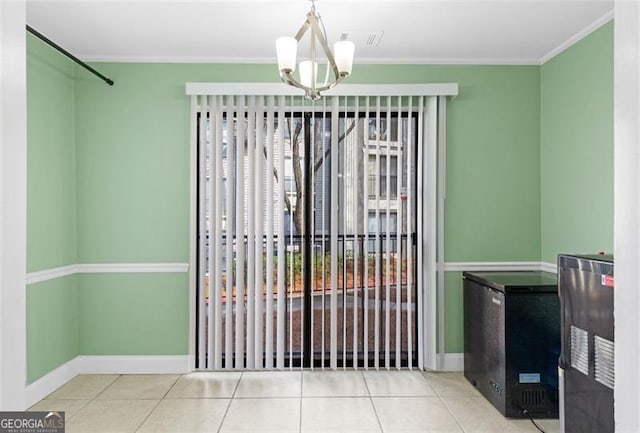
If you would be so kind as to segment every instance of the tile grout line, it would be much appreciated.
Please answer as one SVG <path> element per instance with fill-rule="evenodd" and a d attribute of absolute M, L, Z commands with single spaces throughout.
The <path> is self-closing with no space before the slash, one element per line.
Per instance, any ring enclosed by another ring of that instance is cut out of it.
<path fill-rule="evenodd" d="M 68 420 L 75 417 L 79 414 L 92 402 L 96 400 L 99 395 L 103 393 L 106 389 L 113 385 L 114 382 L 119 379 L 123 375 L 116 375 L 116 378 L 93 397 L 88 399 L 66 399 L 67 400 L 86 400 L 85 404 L 80 407 L 75 414 L 71 416 L 67 419 L 65 413 L 65 426 Z M 73 380 L 82 375 L 78 374 L 64 384 L 57 388 L 56 390 L 49 394 L 50 395 L 58 390 Z M 39 403 L 48 400 L 47 396 L 38 402 Z M 48 399 L 50 400 L 65 400 L 65 399 Z"/>
<path fill-rule="evenodd" d="M 451 395 L 446 389 L 440 390 L 435 387 L 426 372 L 421 372 L 420 376 L 433 391 L 435 395 L 431 396 L 405 395 L 400 396 L 392 395 L 373 395 L 371 388 L 373 384 L 375 390 L 376 381 L 372 379 L 372 385 L 368 383 L 364 370 L 352 370 L 356 377 L 360 376 L 364 383 L 367 395 L 348 395 L 336 397 L 330 395 L 324 396 L 313 396 L 309 398 L 329 398 L 334 399 L 347 398 L 368 397 L 377 420 L 380 432 L 384 432 L 380 415 L 375 404 L 374 399 L 406 397 L 410 398 L 421 397 L 437 397 L 462 433 L 468 433 L 474 430 L 471 426 L 464 428 L 460 420 L 460 416 L 456 416 L 444 398 L 457 398 L 457 395 Z M 177 375 L 157 402 L 140 423 L 133 431 L 140 432 L 152 413 L 156 410 L 161 402 L 168 399 L 168 396 L 184 375 Z M 238 396 L 239 386 L 245 375 L 241 372 L 233 389 L 227 405 L 221 418 L 219 426 L 215 431 L 220 432 L 225 421 L 230 411 L 230 407 L 234 400 L 242 400 Z M 74 416 L 80 414 L 92 401 L 105 401 L 114 399 L 99 399 L 109 389 L 115 386 L 116 382 L 126 375 L 113 375 L 116 377 L 91 398 L 87 399 L 84 405 L 78 409 Z M 299 396 L 289 398 L 299 398 L 299 433 L 303 431 L 303 409 L 304 371 L 299 371 L 300 377 Z M 155 398 L 117 399 L 115 400 L 130 400 L 134 401 L 155 400 Z M 460 395 L 464 398 L 478 397 L 474 395 Z M 266 399 L 283 398 L 282 397 L 262 397 Z"/>
<path fill-rule="evenodd" d="M 116 381 L 120 379 L 123 375 L 122 374 L 118 374 L 116 378 L 103 389 L 97 394 L 94 397 L 91 401 L 96 400 L 98 400 L 98 397 L 103 394 L 106 390 L 113 386 Z"/>
<path fill-rule="evenodd" d="M 65 415 L 65 424 L 66 424 L 68 420 L 74 417 L 80 413 L 92 400 L 86 400 L 84 404 L 79 408 L 78 408 L 77 412 L 67 418 L 66 417 L 66 412 Z"/>
<path fill-rule="evenodd" d="M 224 413 L 220 421 L 220 425 L 216 431 L 219 433 L 220 432 L 228 414 L 230 407 L 232 403 L 235 398 L 235 396 L 239 387 L 239 385 L 244 375 L 244 371 L 241 371 L 238 380 L 230 398 Z"/>
<path fill-rule="evenodd" d="M 149 412 L 139 424 L 137 428 L 133 431 L 136 432 L 136 433 L 140 431 L 144 424 L 148 419 L 149 417 L 155 410 L 159 405 L 161 403 L 162 399 L 160 400 L 158 400 L 156 404 Z"/>
<path fill-rule="evenodd" d="M 425 371 L 420 371 L 421 375 L 428 384 L 433 391 L 435 395 L 434 396 L 439 398 L 441 397 L 440 393 L 436 387 L 433 384 L 427 375 L 427 372 Z"/>
<path fill-rule="evenodd" d="M 439 394 L 438 398 L 447 410 L 458 426 L 463 433 L 467 433 L 467 431 L 463 426 L 456 416 L 451 410 L 449 406 Z"/>
<path fill-rule="evenodd" d="M 374 411 L 375 416 L 379 426 L 380 432 L 384 432 L 381 421 L 374 402 L 373 397 L 370 390 L 369 385 L 364 374 L 365 373 L 361 371 L 360 373 L 365 384 L 367 391 L 370 403 Z"/>
<path fill-rule="evenodd" d="M 176 385 L 177 383 L 184 375 L 178 375 L 178 377 L 169 388 L 162 397 L 161 400 L 164 400 L 170 392 Z"/>
<path fill-rule="evenodd" d="M 466 429 L 464 428 L 462 424 L 453 412 L 445 401 L 443 397 L 453 397 L 451 396 L 446 396 L 442 395 L 440 391 L 436 387 L 432 385 L 431 381 L 428 376 L 426 371 L 422 371 L 422 375 L 432 387 L 437 397 L 445 407 L 463 433 L 468 433 Z M 465 395 L 461 397 L 466 397 Z"/>
<path fill-rule="evenodd" d="M 182 376 L 183 375 L 178 375 L 178 376 L 167 390 L 163 395 L 157 402 L 156 404 L 149 412 L 140 423 L 136 429 L 135 428 L 134 432 L 138 433 L 145 423 L 149 418 L 150 416 L 156 409 L 165 398 L 166 396 L 175 385 L 177 382 Z M 137 401 L 143 400 L 145 399 L 134 399 Z"/>
<path fill-rule="evenodd" d="M 300 383 L 301 381 L 300 388 L 300 400 L 299 406 L 300 410 L 299 421 L 299 432 L 302 433 L 302 422 L 303 410 L 302 406 L 303 400 L 303 391 L 304 383 L 303 385 L 304 379 L 304 370 L 300 370 Z"/>

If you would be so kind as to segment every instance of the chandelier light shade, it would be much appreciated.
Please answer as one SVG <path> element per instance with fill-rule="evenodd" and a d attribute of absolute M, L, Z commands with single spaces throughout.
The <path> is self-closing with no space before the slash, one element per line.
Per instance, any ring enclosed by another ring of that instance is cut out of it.
<path fill-rule="evenodd" d="M 339 41 L 334 44 L 334 50 L 335 62 L 338 70 L 340 74 L 345 74 L 345 76 L 351 74 L 353 62 L 355 47 L 353 42 L 347 41 Z"/>
<path fill-rule="evenodd" d="M 294 37 L 281 37 L 276 40 L 276 47 L 279 71 L 295 72 L 296 66 L 297 48 L 298 42 Z"/>
<path fill-rule="evenodd" d="M 312 88 L 313 84 L 314 77 L 317 77 L 318 68 L 318 64 L 310 60 L 300 62 L 299 69 L 300 81 L 302 85 L 308 88 Z"/>
<path fill-rule="evenodd" d="M 295 37 L 281 37 L 276 40 L 276 48 L 277 60 L 280 76 L 284 83 L 304 90 L 307 98 L 315 101 L 321 97 L 321 92 L 331 89 L 351 74 L 355 49 L 353 42 L 347 41 L 340 41 L 335 43 L 333 53 L 329 47 L 327 41 L 326 32 L 322 24 L 320 16 L 316 11 L 314 2 L 312 0 L 312 7 L 305 20 Z M 298 66 L 298 79 L 293 75 L 296 70 L 298 44 L 307 31 L 310 30 L 310 59 L 300 62 Z M 322 50 L 326 59 L 326 71 L 324 83 L 318 83 L 318 47 Z M 329 82 L 329 73 L 333 73 L 333 80 Z"/>

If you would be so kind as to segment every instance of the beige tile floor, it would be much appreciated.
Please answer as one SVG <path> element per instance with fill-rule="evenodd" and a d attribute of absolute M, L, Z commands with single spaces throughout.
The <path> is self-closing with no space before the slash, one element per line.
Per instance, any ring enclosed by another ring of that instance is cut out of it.
<path fill-rule="evenodd" d="M 459 373 L 423 373 L 415 371 L 318 371 L 291 372 L 195 373 L 184 375 L 79 375 L 30 409 L 66 411 L 68 433 L 124 433 L 263 432 L 393 432 L 534 433 L 539 431 L 527 420 L 504 419 Z M 540 420 L 539 425 L 548 433 L 559 433 L 558 420 Z"/>

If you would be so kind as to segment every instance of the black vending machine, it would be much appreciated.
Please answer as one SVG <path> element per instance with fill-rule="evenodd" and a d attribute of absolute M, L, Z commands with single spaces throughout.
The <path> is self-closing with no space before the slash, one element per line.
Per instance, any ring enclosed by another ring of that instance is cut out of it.
<path fill-rule="evenodd" d="M 561 318 L 562 332 L 561 355 L 559 361 L 560 389 L 560 417 L 561 431 L 568 433 L 614 433 L 614 320 L 613 311 L 614 289 L 614 272 L 613 255 L 582 256 L 558 255 L 558 282 L 562 314 Z"/>
<path fill-rule="evenodd" d="M 557 290 L 557 279 L 555 274 L 537 271 L 521 271 L 517 272 L 463 272 L 464 306 L 464 376 L 506 417 L 526 417 L 525 410 L 533 417 L 558 418 L 558 371 L 557 364 L 560 351 L 560 308 Z"/>

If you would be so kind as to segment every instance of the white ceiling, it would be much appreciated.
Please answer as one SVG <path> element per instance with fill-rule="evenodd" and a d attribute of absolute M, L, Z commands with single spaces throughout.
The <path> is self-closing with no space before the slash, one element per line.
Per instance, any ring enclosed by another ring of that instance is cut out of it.
<path fill-rule="evenodd" d="M 542 0 L 534 1 L 512 0 L 490 1 L 476 0 L 456 1 L 412 0 L 318 0 L 316 6 L 325 24 L 330 43 L 338 40 L 342 33 L 351 33 L 356 41 L 356 63 L 396 63 L 539 64 L 613 17 L 613 0 Z M 193 62 L 275 62 L 275 39 L 280 36 L 294 36 L 311 4 L 306 0 L 211 0 L 181 1 L 27 0 L 27 23 L 83 60 Z M 366 33 L 384 31 L 378 47 L 369 47 L 357 41 Z"/>

